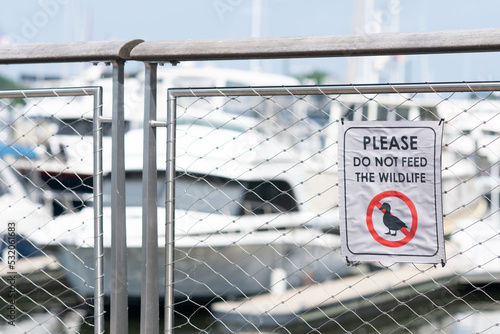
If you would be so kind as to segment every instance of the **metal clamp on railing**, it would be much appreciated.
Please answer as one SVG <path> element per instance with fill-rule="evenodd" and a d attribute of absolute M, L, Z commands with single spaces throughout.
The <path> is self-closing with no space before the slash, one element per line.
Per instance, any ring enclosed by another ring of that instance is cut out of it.
<path fill-rule="evenodd" d="M 154 128 L 155 127 L 167 127 L 168 125 L 168 123 L 163 121 L 157 121 L 153 120 L 149 122 L 150 126 Z"/>

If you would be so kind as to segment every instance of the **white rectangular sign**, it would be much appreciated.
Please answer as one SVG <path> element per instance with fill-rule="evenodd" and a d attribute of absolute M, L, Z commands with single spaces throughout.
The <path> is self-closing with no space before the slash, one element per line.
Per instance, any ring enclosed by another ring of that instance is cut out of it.
<path fill-rule="evenodd" d="M 341 122 L 339 134 L 339 180 L 340 228 L 342 239 L 342 252 L 348 261 L 378 261 L 428 263 L 446 263 L 444 244 L 441 187 L 441 164 L 442 126 L 441 122 L 421 121 L 399 121 L 397 122 Z"/>

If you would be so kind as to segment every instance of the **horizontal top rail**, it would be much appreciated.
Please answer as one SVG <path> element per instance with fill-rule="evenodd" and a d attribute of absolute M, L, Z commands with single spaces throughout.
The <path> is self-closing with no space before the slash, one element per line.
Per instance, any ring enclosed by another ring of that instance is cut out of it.
<path fill-rule="evenodd" d="M 168 89 L 169 98 L 203 96 L 207 97 L 224 96 L 257 96 L 280 95 L 318 95 L 341 94 L 383 94 L 426 93 L 449 92 L 467 92 L 500 91 L 500 82 L 464 82 L 462 83 L 426 83 L 404 84 L 372 84 L 328 85 L 294 86 L 258 87 L 231 87 L 209 88 L 174 88 Z"/>
<path fill-rule="evenodd" d="M 22 98 L 49 97 L 72 96 L 89 96 L 96 95 L 103 90 L 102 88 L 97 86 L 85 86 L 87 87 L 71 88 L 55 88 L 35 89 L 13 90 L 0 90 L 0 98 Z"/>
<path fill-rule="evenodd" d="M 367 56 L 386 55 L 423 54 L 473 52 L 489 52 L 500 51 L 500 29 L 471 30 L 389 33 L 346 35 L 259 38 L 194 40 L 148 41 L 140 44 L 131 51 L 131 59 L 141 61 L 163 61 L 224 60 L 250 59 L 295 58 Z"/>
<path fill-rule="evenodd" d="M 0 45 L 0 64 L 46 63 L 80 62 L 89 61 L 103 61 L 126 60 L 130 59 L 130 52 L 134 47 L 143 42 L 140 38 L 131 40 L 99 41 L 66 42 L 48 43 L 9 44 Z"/>
<path fill-rule="evenodd" d="M 482 52 L 500 52 L 500 28 L 488 29 L 389 33 L 344 35 L 281 37 L 226 39 L 147 41 L 141 39 L 106 41 L 93 41 L 0 45 L 0 64 L 42 63 L 129 60 L 152 62 L 170 62 L 204 60 L 221 60 L 335 57 L 395 55 Z"/>

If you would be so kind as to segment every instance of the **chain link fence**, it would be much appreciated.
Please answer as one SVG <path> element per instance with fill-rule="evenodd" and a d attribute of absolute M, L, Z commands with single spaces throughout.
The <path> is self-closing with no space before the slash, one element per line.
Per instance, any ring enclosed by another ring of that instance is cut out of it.
<path fill-rule="evenodd" d="M 94 87 L 46 89 L 0 92 L 0 214 L 1 218 L 0 227 L 0 333 L 65 333 L 92 332 L 96 317 L 102 317 L 101 303 L 102 296 L 96 293 L 94 275 L 103 255 L 99 255 L 94 261 L 94 243 L 99 244 L 99 238 L 79 239 L 80 229 L 90 230 L 93 236 L 95 225 L 93 203 L 98 196 L 94 196 L 94 161 L 101 160 L 95 154 L 102 151 L 101 137 L 109 138 L 109 128 L 95 125 L 94 118 L 100 115 L 102 102 L 101 89 Z M 90 249 L 90 256 L 86 258 L 76 256 L 75 249 Z M 78 272 L 68 269 L 67 262 L 77 264 Z M 88 272 L 92 279 L 87 279 L 81 272 Z M 78 215 L 87 212 L 88 218 L 83 219 Z"/>
<path fill-rule="evenodd" d="M 196 89 L 171 89 L 170 96 L 176 107 L 175 248 L 173 284 L 175 331 L 198 332 L 363 333 L 418 332 L 470 333 L 498 332 L 500 310 L 496 285 L 500 272 L 499 253 L 498 136 L 500 107 L 497 83 L 465 84 L 385 85 Z M 446 266 L 374 262 L 348 264 L 340 252 L 338 209 L 338 124 L 341 119 L 361 121 L 445 120 L 442 159 L 443 204 L 447 260 Z"/>
<path fill-rule="evenodd" d="M 285 333 L 390 332 L 466 332 L 495 333 L 498 329 L 499 226 L 498 116 L 500 112 L 499 83 L 452 84 L 170 89 L 168 98 L 174 101 L 176 118 L 175 135 L 175 233 L 173 275 L 174 331 L 183 333 L 272 332 Z M 95 87 L 1 94 L 1 204 L 0 333 L 94 332 L 94 323 L 103 318 L 101 299 L 110 295 L 109 282 L 113 275 L 108 264 L 99 273 L 100 259 L 109 264 L 110 248 L 111 183 L 109 176 L 109 123 L 94 122 L 100 101 Z M 362 121 L 381 120 L 444 120 L 442 176 L 447 262 L 446 267 L 380 262 L 362 262 L 348 265 L 340 250 L 338 207 L 338 124 L 341 119 Z M 131 129 L 125 133 L 126 160 L 128 294 L 132 304 L 141 296 L 142 206 L 142 130 Z M 165 277 L 165 215 L 167 166 L 165 129 L 157 129 L 158 157 L 158 236 L 160 277 Z M 94 164 L 104 152 L 102 182 L 96 190 Z M 95 240 L 98 219 L 104 220 L 102 255 Z M 93 206 L 102 193 L 104 207 L 97 219 Z M 104 290 L 95 294 L 102 278 Z M 162 301 L 165 292 L 160 278 Z"/>

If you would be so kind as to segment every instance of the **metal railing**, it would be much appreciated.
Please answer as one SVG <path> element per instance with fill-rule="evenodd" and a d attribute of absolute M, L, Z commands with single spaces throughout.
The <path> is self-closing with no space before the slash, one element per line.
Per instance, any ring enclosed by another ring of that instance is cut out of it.
<path fill-rule="evenodd" d="M 83 299 L 87 305 L 92 305 L 95 330 L 100 333 L 104 330 L 103 251 L 102 233 L 102 176 L 103 172 L 102 157 L 102 89 L 98 87 L 36 89 L 1 91 L 3 119 L 2 160 L 10 167 L 2 166 L 2 197 L 15 202 L 3 209 L 4 218 L 11 223 L 2 227 L 2 249 L 12 244 L 11 265 L 2 268 L 2 284 L 9 277 L 10 294 L 1 297 L 6 302 L 2 309 L 12 306 L 13 311 L 30 317 L 34 323 L 30 327 L 36 327 L 36 319 L 22 305 L 27 298 L 36 304 L 37 294 L 48 294 L 48 301 L 38 304 L 45 309 L 70 305 L 71 296 L 62 297 L 65 293 L 49 287 L 52 282 L 59 282 L 67 291 L 76 292 L 76 299 Z M 76 258 L 72 261 L 80 261 L 94 272 L 92 282 L 84 282 L 84 290 L 93 290 L 92 296 L 79 292 L 79 288 L 67 283 L 73 280 L 82 281 L 58 261 L 54 260 L 55 255 L 52 249 L 59 241 L 37 234 L 54 223 L 54 217 L 81 209 L 93 202 L 93 260 L 90 264 Z M 9 210 L 14 203 L 21 206 L 15 210 L 27 210 L 23 219 L 10 221 Z M 58 140 L 67 135 L 90 138 L 90 143 L 83 140 L 65 142 Z M 70 321 L 65 319 L 63 312 L 52 316 L 68 328 Z M 49 332 L 55 329 L 47 319 L 42 326 Z M 64 183 L 64 176 L 78 180 L 71 185 Z M 45 276 L 49 283 L 36 280 L 39 275 Z M 24 244 L 35 253 L 21 251 Z M 92 101 L 80 101 L 77 97 L 90 97 Z M 60 304 L 50 305 L 50 298 L 58 300 Z M 73 111 L 64 107 L 76 104 Z M 25 280 L 29 282 L 26 287 L 19 287 Z M 9 321 L 2 311 L 2 319 Z M 2 256 L 3 262 L 7 264 L 7 258 Z M 4 189 L 15 189 L 21 188 L 11 192 Z M 87 144 L 91 151 L 86 153 Z M 62 270 L 63 276 L 58 270 L 60 266 Z M 36 211 L 29 211 L 37 206 Z M 86 301 L 91 296 L 92 302 Z M 23 192 L 25 186 L 28 192 Z"/>
<path fill-rule="evenodd" d="M 167 157 L 167 193 L 177 195 L 167 198 L 166 254 L 165 299 L 165 322 L 167 328 L 174 328 L 175 306 L 181 307 L 183 297 L 196 300 L 198 291 L 187 288 L 190 276 L 197 277 L 195 268 L 189 271 L 189 277 L 173 274 L 186 269 L 185 257 L 192 258 L 210 268 L 214 264 L 209 257 L 224 254 L 223 260 L 245 272 L 246 280 L 257 279 L 245 265 L 245 258 L 233 259 L 218 247 L 207 248 L 203 257 L 194 251 L 222 233 L 227 235 L 226 247 L 231 248 L 230 233 L 242 218 L 221 210 L 236 199 L 229 194 L 228 186 L 232 181 L 251 180 L 252 170 L 268 168 L 276 173 L 268 176 L 261 171 L 255 180 L 261 184 L 280 179 L 302 167 L 312 173 L 295 177 L 292 187 L 301 210 L 313 210 L 313 215 L 300 222 L 302 233 L 312 233 L 311 240 L 332 237 L 327 231 L 338 228 L 329 213 L 338 209 L 338 203 L 330 196 L 338 189 L 337 178 L 327 179 L 330 184 L 312 187 L 314 179 L 337 170 L 337 128 L 341 118 L 349 120 L 407 120 L 412 121 L 445 119 L 443 179 L 443 196 L 449 265 L 444 269 L 437 269 L 432 265 L 415 267 L 381 263 L 361 264 L 349 270 L 339 252 L 332 243 L 329 255 L 336 255 L 333 260 L 324 254 L 316 259 L 326 267 L 343 262 L 326 282 L 322 282 L 320 271 L 310 276 L 312 283 L 301 286 L 293 286 L 293 271 L 279 277 L 289 286 L 285 291 L 277 290 L 260 280 L 261 289 L 252 293 L 245 290 L 245 283 L 240 283 L 236 299 L 229 291 L 232 284 L 218 290 L 215 282 L 198 278 L 197 285 L 207 285 L 214 300 L 223 300 L 207 306 L 199 306 L 218 320 L 202 330 L 217 328 L 232 331 L 277 331 L 301 333 L 319 326 L 325 331 L 370 329 L 383 333 L 387 327 L 369 324 L 371 317 L 380 318 L 388 314 L 387 323 L 402 326 L 400 321 L 394 320 L 397 307 L 387 305 L 404 303 L 457 289 L 467 281 L 475 286 L 496 283 L 495 255 L 483 259 L 491 279 L 481 278 L 481 266 L 468 247 L 463 248 L 459 240 L 471 238 L 480 243 L 473 246 L 487 251 L 491 249 L 495 235 L 477 236 L 470 231 L 475 227 L 494 228 L 499 206 L 497 183 L 485 190 L 485 173 L 494 182 L 498 157 L 487 154 L 496 152 L 494 135 L 482 148 L 478 137 L 486 124 L 482 120 L 493 120 L 500 112 L 494 96 L 500 87 L 498 82 L 476 82 L 472 83 L 314 86 L 178 89 L 169 89 Z M 222 214 L 219 219 L 229 221 L 221 227 L 213 227 L 212 235 L 200 235 L 201 245 L 186 249 L 186 239 L 204 225 L 215 225 L 208 216 L 191 226 L 180 208 L 190 190 L 175 192 L 175 182 L 181 182 L 184 175 L 202 179 L 209 184 L 211 190 L 207 193 L 192 190 L 193 202 L 186 210 L 195 212 L 196 203 L 210 203 L 209 215 Z M 277 217 L 261 219 L 257 210 L 249 210 L 246 214 L 261 222 L 255 227 L 238 225 L 239 240 L 258 235 L 263 226 L 272 231 L 281 232 L 281 227 L 273 225 Z M 292 256 L 280 255 L 290 261 L 298 271 L 307 271 L 311 263 L 300 262 Z M 251 254 L 276 273 L 282 268 L 273 267 L 278 262 L 268 263 L 258 255 L 269 245 L 264 243 L 259 251 Z M 462 119 L 466 115 L 479 118 L 471 131 L 465 128 Z M 313 203 L 323 197 L 329 198 L 328 205 L 313 209 Z M 216 191 L 227 192 L 227 201 L 214 199 Z M 270 243 L 276 247 L 289 232 L 285 232 Z M 239 112 L 231 111 L 231 103 L 244 104 Z M 231 138 L 240 141 L 239 150 L 232 150 Z M 216 182 L 213 175 L 225 175 L 228 181 Z M 436 299 L 436 304 L 450 302 L 448 296 Z M 251 134 L 259 137 L 248 145 L 246 136 Z M 225 152 L 223 160 L 213 161 L 219 151 Z M 280 211 L 279 216 L 292 217 L 289 209 Z M 287 164 L 282 162 L 284 153 L 293 157 Z M 489 116 L 475 114 L 484 108 L 488 109 Z M 294 238 L 296 249 L 307 247 Z M 352 321 L 346 313 L 354 313 L 358 321 Z M 425 317 L 426 313 L 413 310 L 417 317 Z M 455 293 L 455 298 L 460 301 L 467 296 Z M 288 218 L 287 228 L 293 228 L 292 218 Z M 256 153 L 255 161 L 245 156 Z M 490 244 L 484 249 L 479 239 Z M 464 144 L 478 142 L 467 149 Z M 436 330 L 440 325 L 428 321 Z M 276 146 L 270 153 L 269 142 Z M 175 158 L 181 161 L 175 170 Z M 255 192 L 246 186 L 246 194 Z M 266 203 L 273 203 L 273 198 L 266 198 Z M 189 225 L 189 232 L 185 234 L 185 224 Z M 217 267 L 212 267 L 215 273 L 221 273 Z M 227 139 L 218 142 L 218 135 Z M 177 206 L 168 201 L 182 202 Z M 286 103 L 279 97 L 289 97 Z M 272 166 L 283 163 L 277 170 Z M 240 167 L 228 165 L 236 162 Z M 203 139 L 196 136 L 206 133 Z M 245 202 L 237 197 L 243 207 Z"/>
<path fill-rule="evenodd" d="M 125 176 L 124 159 L 125 154 L 123 125 L 124 61 L 143 61 L 146 67 L 144 129 L 145 142 L 144 146 L 143 167 L 146 171 L 142 180 L 145 194 L 156 193 L 156 126 L 167 126 L 167 148 L 169 152 L 167 175 L 167 236 L 173 236 L 173 206 L 175 166 L 173 160 L 175 153 L 175 100 L 196 94 L 191 90 L 172 90 L 167 123 L 156 121 L 157 77 L 157 63 L 202 60 L 218 60 L 335 57 L 476 52 L 500 52 L 499 29 L 476 30 L 332 36 L 217 40 L 175 41 L 145 42 L 141 40 L 13 45 L 0 45 L 0 64 L 9 64 L 64 62 L 108 62 L 113 64 L 112 170 L 112 188 L 119 190 L 112 193 L 112 261 L 111 266 L 116 274 L 112 279 L 115 285 L 111 293 L 111 332 L 126 333 L 127 305 L 124 293 L 127 269 L 126 252 Z M 146 240 L 157 240 L 155 199 L 145 196 L 143 203 L 143 239 L 148 252 L 144 252 L 143 282 L 145 286 L 141 308 L 141 332 L 159 332 L 157 297 L 159 293 L 153 284 L 158 281 L 155 265 L 148 265 L 157 262 L 156 249 Z M 286 87 L 286 94 L 297 97 L 301 95 L 329 96 L 339 94 L 380 94 L 389 90 L 399 95 L 410 93 L 471 92 L 492 92 L 497 90 L 498 83 L 485 82 L 463 84 L 395 85 L 388 87 L 373 85 L 314 87 Z M 226 88 L 197 90 L 196 96 L 264 96 L 281 95 L 284 88 L 268 87 L 268 88 L 232 90 Z M 173 281 L 174 260 L 172 248 L 174 244 L 171 238 L 166 245 L 169 250 L 166 258 L 167 282 Z M 165 331 L 170 332 L 173 327 L 173 304 L 165 303 Z M 461 134 L 448 144 L 455 145 L 467 134 Z M 97 325 L 94 332 L 99 333 L 105 329 L 101 325 Z M 171 287 L 167 290 L 166 301 L 172 300 L 173 296 L 168 294 Z M 476 152 L 484 153 L 484 148 L 477 147 Z M 102 307 L 98 298 L 96 310 Z M 476 159 L 478 155 L 472 152 L 470 156 Z"/>

